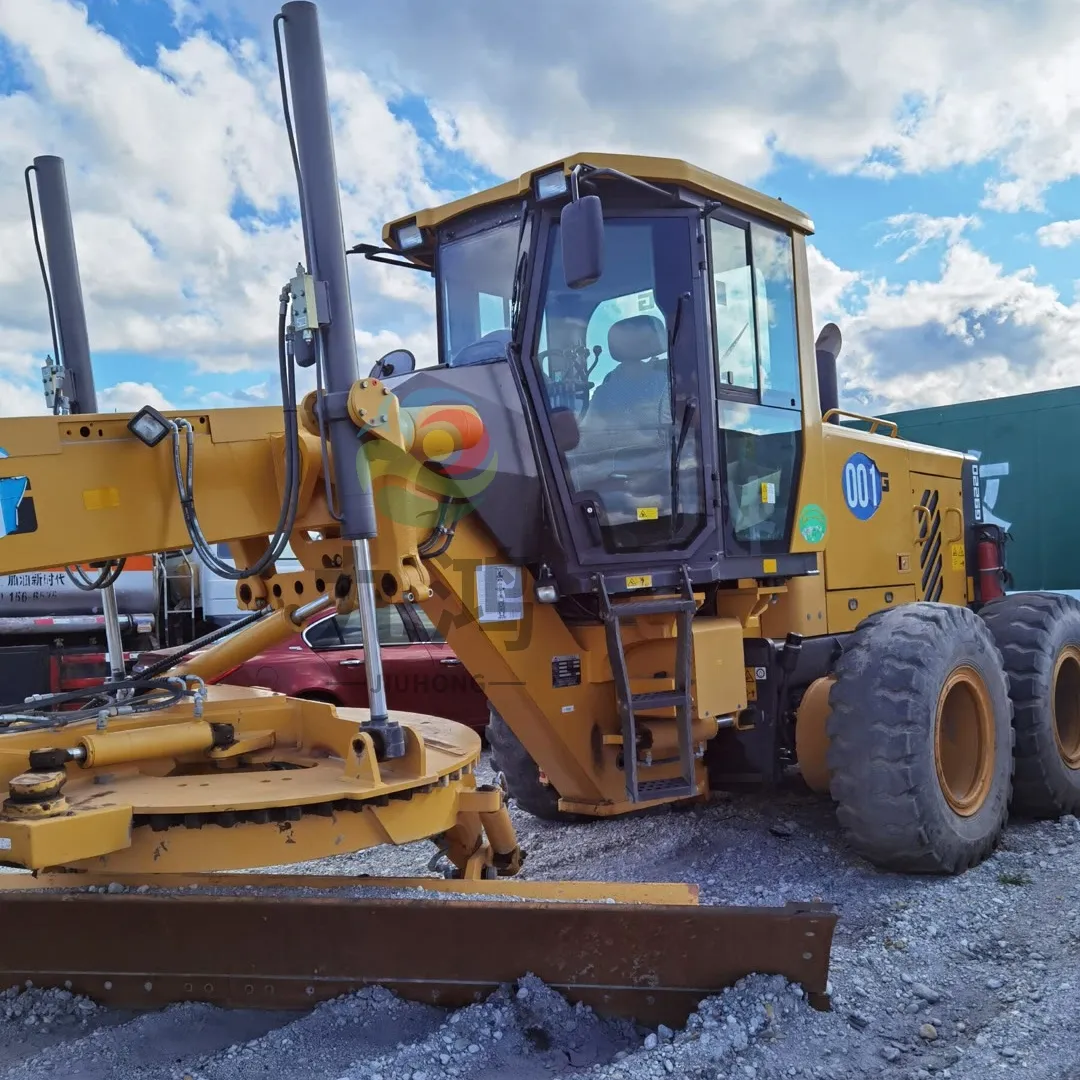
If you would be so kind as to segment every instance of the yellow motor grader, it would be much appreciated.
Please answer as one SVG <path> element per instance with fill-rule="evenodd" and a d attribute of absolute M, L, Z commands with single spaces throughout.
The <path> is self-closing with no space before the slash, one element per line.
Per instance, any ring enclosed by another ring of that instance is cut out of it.
<path fill-rule="evenodd" d="M 677 160 L 579 153 L 477 195 L 389 223 L 380 242 L 347 252 L 434 277 L 439 332 L 437 364 L 421 368 L 403 349 L 385 356 L 366 377 L 359 373 L 317 16 L 312 3 L 292 2 L 276 18 L 283 92 L 304 224 L 305 260 L 279 296 L 278 348 L 283 407 L 124 415 L 77 412 L 0 422 L 0 491 L 5 499 L 0 574 L 90 563 L 107 576 L 129 555 L 189 547 L 236 584 L 249 626 L 199 651 L 114 680 L 97 691 L 8 704 L 0 711 L 0 861 L 31 871 L 0 894 L 27 932 L 1 962 L 12 977 L 66 980 L 112 1000 L 309 1001 L 369 981 L 440 1001 L 464 1000 L 530 969 L 596 1007 L 658 1017 L 749 971 L 779 971 L 823 995 L 834 913 L 812 904 L 770 910 L 696 906 L 693 887 L 517 882 L 522 858 L 500 787 L 477 785 L 480 738 L 452 721 L 388 710 L 376 626 L 377 606 L 410 602 L 423 608 L 491 701 L 490 745 L 510 798 L 539 817 L 578 820 L 703 799 L 722 784 L 776 784 L 789 766 L 836 801 L 842 830 L 859 853 L 884 867 L 960 872 L 992 849 L 1014 799 L 1024 810 L 1057 814 L 1080 805 L 1080 607 L 1066 598 L 1002 594 L 1003 539 L 982 523 L 976 462 L 902 440 L 891 423 L 841 413 L 836 402 L 837 328 L 814 338 L 805 253 L 812 222 L 790 206 Z M 329 609 L 360 616 L 370 708 L 361 711 L 213 683 L 226 670 Z M 325 880 L 326 901 L 265 899 L 282 880 L 214 874 L 432 838 L 453 865 L 452 878 L 363 883 L 390 890 L 384 899 L 342 897 L 350 882 Z M 334 949 L 276 947 L 312 918 L 337 928 Z M 398 889 L 463 892 L 470 900 L 435 905 L 397 895 Z M 160 928 L 189 918 L 193 936 L 170 953 Z M 253 881 L 259 896 L 176 893 L 190 882 L 227 891 Z M 56 925 L 77 910 L 82 930 L 57 953 Z M 296 367 L 315 367 L 318 389 L 297 401 Z M 72 887 L 107 884 L 124 895 L 69 895 Z M 276 572 L 287 543 L 305 569 Z"/>

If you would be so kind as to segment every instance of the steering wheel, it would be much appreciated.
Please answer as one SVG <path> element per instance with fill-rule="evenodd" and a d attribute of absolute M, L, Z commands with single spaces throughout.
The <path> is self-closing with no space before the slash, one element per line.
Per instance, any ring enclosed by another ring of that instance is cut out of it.
<path fill-rule="evenodd" d="M 579 402 L 583 408 L 587 408 L 591 386 L 589 379 L 588 359 L 590 354 L 586 346 L 569 346 L 561 348 L 551 348 L 539 351 L 536 355 L 536 362 L 550 390 L 560 392 L 570 399 Z M 564 363 L 556 375 L 544 370 L 544 362 L 550 358 L 558 358 Z"/>

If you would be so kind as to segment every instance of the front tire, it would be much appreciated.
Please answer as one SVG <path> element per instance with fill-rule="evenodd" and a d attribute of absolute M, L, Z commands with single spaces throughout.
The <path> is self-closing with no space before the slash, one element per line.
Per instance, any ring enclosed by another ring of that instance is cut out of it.
<path fill-rule="evenodd" d="M 1046 593 L 1018 593 L 987 604 L 980 611 L 1003 657 L 1013 705 L 1016 736 L 1013 806 L 1020 813 L 1039 818 L 1055 818 L 1064 814 L 1080 812 L 1080 602 L 1069 596 Z"/>
<path fill-rule="evenodd" d="M 567 813 L 558 809 L 559 793 L 550 785 L 541 781 L 539 768 L 521 742 L 494 708 L 490 708 L 486 736 L 491 752 L 493 768 L 505 778 L 508 794 L 521 809 L 542 820 L 570 823 L 594 820 L 584 815 Z"/>
<path fill-rule="evenodd" d="M 982 861 L 994 847 L 1007 820 L 1012 774 L 1012 706 L 1000 655 L 985 623 L 966 607 L 919 601 L 876 613 L 856 628 L 835 668 L 828 723 L 830 789 L 844 836 L 855 851 L 880 867 L 909 872 L 957 874 Z"/>

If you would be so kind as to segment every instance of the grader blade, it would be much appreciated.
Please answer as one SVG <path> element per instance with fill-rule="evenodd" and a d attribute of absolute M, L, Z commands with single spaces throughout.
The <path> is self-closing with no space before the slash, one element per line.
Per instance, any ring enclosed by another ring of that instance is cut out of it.
<path fill-rule="evenodd" d="M 20 927 L 0 952 L 0 984 L 66 987 L 102 1003 L 123 1007 L 151 1007 L 179 1001 L 204 1001 L 227 1007 L 300 1008 L 368 986 L 381 985 L 406 998 L 452 1008 L 470 1004 L 530 972 L 574 1002 L 582 1001 L 602 1015 L 632 1018 L 642 1023 L 681 1025 L 698 1002 L 751 973 L 781 974 L 802 986 L 815 1006 L 825 1009 L 829 957 L 836 914 L 826 905 L 788 905 L 782 908 L 698 906 L 694 887 L 589 883 L 444 882 L 435 880 L 293 879 L 230 876 L 154 881 L 154 893 L 96 893 L 26 877 L 0 891 L 0 925 Z M 390 889 L 392 897 L 355 896 Z"/>

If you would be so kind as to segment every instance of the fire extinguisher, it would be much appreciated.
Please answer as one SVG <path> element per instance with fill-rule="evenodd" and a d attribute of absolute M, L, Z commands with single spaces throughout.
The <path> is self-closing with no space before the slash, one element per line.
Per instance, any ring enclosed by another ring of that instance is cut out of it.
<path fill-rule="evenodd" d="M 982 524 L 975 527 L 976 562 L 978 577 L 978 591 L 979 599 L 983 604 L 1005 596 L 1007 585 L 1011 583 L 1011 576 L 1005 566 L 1005 545 L 1009 535 L 999 526 L 990 524 Z"/>

